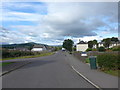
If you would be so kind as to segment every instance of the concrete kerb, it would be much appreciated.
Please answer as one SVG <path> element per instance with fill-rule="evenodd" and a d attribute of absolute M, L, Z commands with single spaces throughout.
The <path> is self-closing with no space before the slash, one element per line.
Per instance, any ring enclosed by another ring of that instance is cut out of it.
<path fill-rule="evenodd" d="M 76 70 L 73 66 L 70 67 L 80 76 L 92 85 L 99 90 L 102 90 L 99 86 L 95 84 L 82 74 Z"/>
<path fill-rule="evenodd" d="M 69 64 L 70 67 L 80 76 L 85 80 L 96 88 L 96 89 L 101 90 L 102 90 L 101 87 L 100 87 L 91 81 L 86 77 L 78 71 L 71 65 Z M 66 53 L 65 56 L 67 56 Z"/>
<path fill-rule="evenodd" d="M 29 62 L 27 63 L 26 63 L 18 67 L 11 69 L 8 71 L 3 72 L 0 76 L 0 77 L 11 72 L 20 68 L 28 64 L 32 63 L 33 62 Z"/>

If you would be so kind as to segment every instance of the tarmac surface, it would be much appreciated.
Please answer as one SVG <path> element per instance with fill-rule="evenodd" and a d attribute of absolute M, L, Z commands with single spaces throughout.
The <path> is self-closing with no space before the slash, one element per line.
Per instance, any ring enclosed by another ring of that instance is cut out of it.
<path fill-rule="evenodd" d="M 18 69 L 6 74 L 2 76 L 2 88 L 96 88 L 88 82 L 76 73 L 71 67 L 71 63 L 67 54 L 66 56 L 66 52 L 65 52 L 60 51 L 55 54 L 50 56 L 42 57 L 27 59 L 18 60 L 19 62 L 23 63 L 23 62 L 27 63 L 28 62 L 30 64 L 27 64 L 24 66 Z M 10 60 L 13 62 L 17 61 L 17 58 L 16 60 Z M 8 70 L 6 69 L 4 68 L 4 70 Z M 9 68 L 8 66 L 7 68 Z"/>

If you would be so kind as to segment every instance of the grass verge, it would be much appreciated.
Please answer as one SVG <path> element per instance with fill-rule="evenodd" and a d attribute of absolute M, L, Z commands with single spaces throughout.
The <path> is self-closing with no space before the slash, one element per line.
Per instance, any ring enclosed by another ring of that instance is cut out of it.
<path fill-rule="evenodd" d="M 90 63 L 89 58 L 86 58 L 85 61 L 85 63 Z"/>
<path fill-rule="evenodd" d="M 7 58 L 1 59 L 0 60 L 7 60 L 14 59 L 18 59 L 31 58 L 39 57 L 52 55 L 55 53 L 53 52 L 48 52 L 50 53 L 45 53 L 37 55 L 28 56 L 16 57 L 12 58 L 11 56 L 11 58 Z"/>
<path fill-rule="evenodd" d="M 1 61 L 0 66 L 3 66 L 14 63 L 15 62 L 2 62 Z"/>
<path fill-rule="evenodd" d="M 120 77 L 120 70 L 111 70 L 107 71 L 102 71 L 104 72 L 111 75 Z"/>
<path fill-rule="evenodd" d="M 103 72 L 107 74 L 109 74 L 115 76 L 120 77 L 120 70 L 104 70 L 106 71 L 100 70 Z M 85 63 L 90 63 L 89 58 L 86 58 Z"/>

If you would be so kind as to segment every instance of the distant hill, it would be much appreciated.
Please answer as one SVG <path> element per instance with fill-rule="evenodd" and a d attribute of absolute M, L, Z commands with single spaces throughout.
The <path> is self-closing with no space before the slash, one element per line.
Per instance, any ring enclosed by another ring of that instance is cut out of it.
<path fill-rule="evenodd" d="M 16 44 L 6 44 L 0 45 L 0 47 L 8 49 L 21 48 L 26 48 L 30 49 L 33 48 L 34 45 L 43 45 L 47 47 L 48 47 L 48 45 L 42 44 L 31 42 L 30 43 L 26 43 Z"/>

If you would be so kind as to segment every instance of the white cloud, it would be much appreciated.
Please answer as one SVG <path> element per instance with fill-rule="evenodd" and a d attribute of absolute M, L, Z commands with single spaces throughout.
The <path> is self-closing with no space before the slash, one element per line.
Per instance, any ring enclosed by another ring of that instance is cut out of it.
<path fill-rule="evenodd" d="M 42 15 L 34 13 L 28 13 L 20 12 L 10 11 L 6 11 L 8 12 L 4 12 L 3 15 L 2 20 L 5 21 L 15 21 L 13 22 L 18 21 L 34 21 L 32 22 L 37 21 L 38 21 L 39 18 L 42 18 Z"/>
<path fill-rule="evenodd" d="M 38 24 L 34 26 L 20 25 L 14 25 L 10 27 L 14 28 L 13 27 L 19 30 L 13 33 L 17 33 L 14 37 L 14 38 L 18 38 L 17 40 L 13 39 L 14 42 L 25 41 L 40 41 L 38 42 L 52 41 L 47 43 L 50 44 L 54 44 L 50 42 L 53 42 L 57 44 L 57 43 L 61 43 L 65 36 L 69 35 L 73 37 L 75 42 L 79 41 L 78 40 L 78 38 L 82 39 L 86 41 L 95 39 L 99 40 L 102 38 L 98 35 L 97 30 L 105 34 L 106 32 L 105 30 L 101 31 L 100 30 L 99 28 L 103 27 L 107 27 L 107 28 L 109 32 L 107 33 L 110 33 L 118 29 L 115 25 L 112 24 L 117 23 L 117 16 L 118 10 L 117 12 L 118 6 L 117 8 L 117 3 L 46 3 L 47 5 L 47 14 L 43 15 L 42 15 L 38 13 L 29 13 L 13 11 L 8 10 L 4 15 L 3 20 L 10 21 L 32 21 L 37 23 Z M 19 32 L 21 36 L 27 36 L 21 38 L 16 36 Z M 30 5 L 24 5 L 26 7 Z M 38 6 L 36 10 L 37 11 L 38 10 Z M 5 38 L 10 38 L 9 36 Z M 22 7 L 20 8 L 25 8 L 23 7 Z"/>
<path fill-rule="evenodd" d="M 2 0 L 2 2 L 83 2 L 83 0 Z M 84 0 L 84 2 L 119 2 L 119 0 Z"/>

